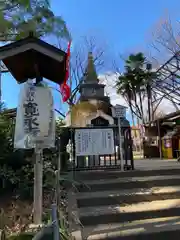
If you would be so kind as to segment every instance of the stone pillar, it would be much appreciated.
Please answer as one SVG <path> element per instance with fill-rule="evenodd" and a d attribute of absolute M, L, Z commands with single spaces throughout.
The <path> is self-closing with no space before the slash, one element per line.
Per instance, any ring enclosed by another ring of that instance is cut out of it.
<path fill-rule="evenodd" d="M 95 156 L 89 156 L 89 167 L 92 167 L 99 166 L 99 155 Z"/>
<path fill-rule="evenodd" d="M 95 166 L 99 166 L 99 155 L 93 157 L 95 157 L 95 164 L 94 162 Z"/>
<path fill-rule="evenodd" d="M 84 168 L 85 166 L 85 156 L 77 156 L 77 163 L 76 163 L 79 169 L 80 168 Z"/>

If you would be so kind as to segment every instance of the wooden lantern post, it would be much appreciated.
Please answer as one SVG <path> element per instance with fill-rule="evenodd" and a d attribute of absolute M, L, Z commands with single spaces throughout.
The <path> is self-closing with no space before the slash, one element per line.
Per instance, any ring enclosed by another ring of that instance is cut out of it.
<path fill-rule="evenodd" d="M 4 46 L 0 47 L 0 62 L 2 61 L 9 71 L 19 84 L 25 83 L 28 79 L 36 79 L 35 85 L 41 81 L 45 78 L 49 80 L 58 84 L 62 83 L 65 77 L 65 73 L 66 53 L 59 49 L 43 41 L 32 36 L 32 33 L 30 36 L 21 40 L 8 44 Z M 42 183 L 43 171 L 42 154 L 42 150 L 37 146 L 35 152 L 35 157 L 36 159 L 34 167 L 34 224 L 41 224 L 42 220 Z"/>

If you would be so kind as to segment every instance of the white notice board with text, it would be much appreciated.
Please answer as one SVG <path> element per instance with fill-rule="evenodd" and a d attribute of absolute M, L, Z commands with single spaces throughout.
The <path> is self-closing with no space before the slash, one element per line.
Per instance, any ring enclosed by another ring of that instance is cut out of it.
<path fill-rule="evenodd" d="M 115 150 L 114 143 L 114 136 L 113 129 L 108 128 L 106 129 L 76 129 L 75 134 L 76 155 L 77 156 L 82 156 L 101 155 L 107 155 L 114 154 Z"/>

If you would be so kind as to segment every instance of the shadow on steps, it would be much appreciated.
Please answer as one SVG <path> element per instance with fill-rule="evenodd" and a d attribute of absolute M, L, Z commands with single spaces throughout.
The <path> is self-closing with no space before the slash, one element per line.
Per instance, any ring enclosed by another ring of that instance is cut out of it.
<path fill-rule="evenodd" d="M 79 208 L 86 207 L 105 206 L 111 205 L 115 205 L 117 204 L 121 206 L 124 206 L 128 204 L 135 204 L 141 202 L 148 202 L 160 200 L 175 199 L 180 199 L 180 192 L 177 192 L 173 193 L 159 193 L 155 194 L 155 193 L 150 194 L 134 195 L 127 195 L 121 196 L 115 195 L 115 194 L 110 196 L 104 197 L 89 198 L 81 199 L 77 199 L 77 204 Z"/>
<path fill-rule="evenodd" d="M 166 231 L 146 234 L 142 234 L 134 236 L 130 235 L 131 236 L 123 236 L 109 237 L 103 239 L 105 240 L 171 240 L 169 239 L 175 240 L 176 238 L 176 240 L 180 239 L 180 230 L 174 230 L 170 231 Z"/>
<path fill-rule="evenodd" d="M 137 220 L 149 219 L 167 217 L 180 216 L 180 208 L 174 207 L 176 208 L 163 209 L 159 210 L 136 212 L 131 212 L 125 213 L 121 212 L 121 213 L 103 214 L 95 216 L 91 215 L 84 216 L 80 216 L 80 220 L 84 227 L 89 226 L 94 226 L 102 224 L 102 225 L 105 224 L 118 223 L 129 222 Z"/>
<path fill-rule="evenodd" d="M 131 189 L 144 188 L 148 188 L 166 186 L 178 186 L 180 183 L 180 179 L 161 179 L 163 180 L 159 180 L 145 181 L 133 181 L 129 180 L 129 182 L 120 182 L 108 183 L 108 180 L 106 183 L 92 184 L 88 184 L 88 188 L 87 186 L 79 185 L 77 185 L 77 190 L 82 193 L 83 192 L 89 192 L 104 191 L 120 189 L 122 190 L 125 189 Z"/>
<path fill-rule="evenodd" d="M 107 170 L 97 171 L 92 171 L 76 172 L 75 175 L 75 180 L 79 180 L 83 181 L 88 180 L 110 179 L 114 179 L 122 177 L 142 177 L 151 176 L 170 175 L 176 175 L 180 174 L 180 169 L 171 169 L 167 168 L 169 169 L 150 170 L 141 170 L 143 171 L 138 170 L 123 172 L 116 170 L 111 171 Z"/>

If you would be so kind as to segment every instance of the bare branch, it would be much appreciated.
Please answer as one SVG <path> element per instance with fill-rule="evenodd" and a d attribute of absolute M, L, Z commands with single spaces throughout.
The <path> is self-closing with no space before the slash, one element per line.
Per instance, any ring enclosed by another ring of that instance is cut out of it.
<path fill-rule="evenodd" d="M 65 118 L 65 115 L 61 112 L 59 110 L 55 109 L 55 111 L 59 114 L 64 118 Z"/>
<path fill-rule="evenodd" d="M 178 50 L 179 52 L 180 44 L 179 33 L 179 29 L 178 22 L 173 23 L 168 15 L 166 18 L 161 20 L 160 22 L 154 31 L 153 30 L 152 37 L 153 39 L 150 44 L 158 53 L 164 54 L 165 58 L 167 55 L 169 59 L 169 54 L 174 55 Z"/>
<path fill-rule="evenodd" d="M 94 59 L 94 63 L 97 71 L 98 71 L 104 67 L 105 63 L 105 59 L 104 61 L 105 55 L 105 48 L 101 47 L 99 47 L 97 41 L 95 37 L 83 37 L 81 42 L 76 46 L 75 45 L 71 56 L 71 65 L 70 63 L 71 69 L 71 78 L 73 82 L 74 89 L 72 90 L 72 94 L 70 100 L 71 104 L 75 103 L 79 89 L 80 84 L 83 82 L 83 77 L 85 73 L 87 64 L 88 56 L 88 52 L 92 52 Z"/>

